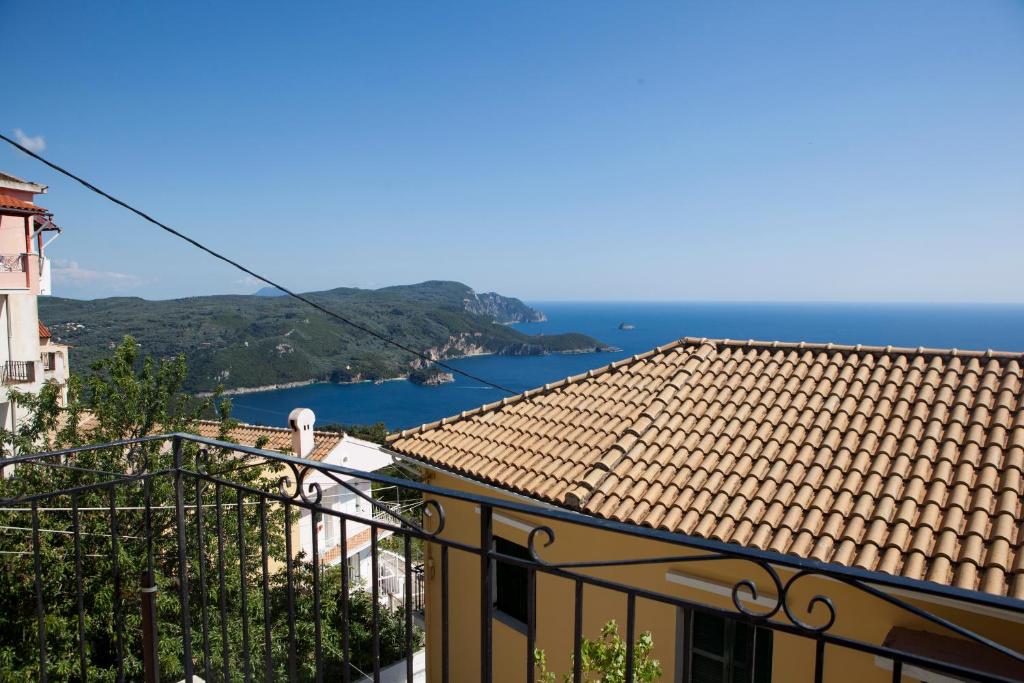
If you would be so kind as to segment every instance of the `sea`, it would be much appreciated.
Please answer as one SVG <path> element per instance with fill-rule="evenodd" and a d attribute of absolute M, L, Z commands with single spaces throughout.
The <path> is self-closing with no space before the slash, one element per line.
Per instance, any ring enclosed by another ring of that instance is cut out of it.
<path fill-rule="evenodd" d="M 450 365 L 518 392 L 596 368 L 686 336 L 854 344 L 1024 351 L 1024 306 L 995 304 L 927 304 L 629 303 L 528 302 L 547 315 L 547 322 L 514 325 L 526 334 L 585 333 L 621 351 L 522 357 L 480 356 L 448 361 Z M 361 424 L 383 422 L 391 430 L 405 429 L 501 399 L 505 393 L 456 374 L 455 382 L 435 387 L 419 386 L 403 380 L 342 385 L 326 383 L 233 396 L 234 416 L 244 422 L 285 427 L 290 410 L 299 406 L 313 409 L 317 423 Z M 633 329 L 619 329 L 624 323 Z"/>

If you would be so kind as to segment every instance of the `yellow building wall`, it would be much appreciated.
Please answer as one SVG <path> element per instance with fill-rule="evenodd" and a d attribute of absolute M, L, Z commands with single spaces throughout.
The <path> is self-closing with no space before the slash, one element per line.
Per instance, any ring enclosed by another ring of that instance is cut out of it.
<path fill-rule="evenodd" d="M 858 639 L 878 646 L 894 626 L 954 635 L 903 610 L 835 580 L 806 577 L 795 586 L 790 605 L 796 616 L 812 624 L 823 624 L 826 612 L 821 607 L 810 616 L 803 612 L 809 599 L 818 592 L 830 597 L 837 611 L 836 622 L 827 633 Z M 581 570 L 589 575 L 699 603 L 733 610 L 731 599 L 668 581 L 665 574 L 671 570 L 730 587 L 745 577 L 756 581 L 759 589 L 775 594 L 774 586 L 759 567 L 741 560 L 715 561 Z M 480 560 L 478 555 L 449 549 L 449 669 L 451 681 L 475 681 L 480 679 Z M 623 559 L 688 554 L 685 548 L 625 535 L 496 510 L 494 514 L 529 526 L 548 525 L 556 531 L 552 546 L 538 549 L 541 557 L 552 562 Z M 574 582 L 537 572 L 537 646 L 546 652 L 549 671 L 570 673 L 574 622 Z M 638 597 L 636 632 L 652 631 L 655 657 L 661 663 L 664 681 L 673 681 L 677 670 L 677 607 Z M 438 544 L 428 544 L 426 559 L 426 590 L 427 667 L 430 683 L 441 683 L 441 552 Z M 797 683 L 813 680 L 815 640 L 775 631 L 774 635 L 772 680 Z M 1018 650 L 1024 649 L 1024 625 L 989 615 L 968 613 L 938 604 L 916 602 L 921 608 Z M 527 672 L 526 634 L 495 619 L 493 623 L 493 676 L 495 681 L 523 681 Z M 824 681 L 891 681 L 891 672 L 878 666 L 874 656 L 835 646 L 827 646 L 824 661 Z M 609 618 L 618 621 L 620 634 L 625 639 L 627 595 L 587 585 L 584 590 L 583 635 L 594 640 Z M 446 525 L 441 537 L 476 547 L 480 546 L 480 516 L 475 505 L 453 499 L 438 499 L 445 509 Z M 494 490 L 440 472 L 431 476 L 430 484 L 498 498 Z M 494 535 L 526 546 L 528 531 L 496 518 L 493 527 Z M 772 619 L 789 623 L 781 612 Z M 748 604 L 751 610 L 765 610 L 758 605 Z M 782 571 L 783 581 L 793 574 Z"/>

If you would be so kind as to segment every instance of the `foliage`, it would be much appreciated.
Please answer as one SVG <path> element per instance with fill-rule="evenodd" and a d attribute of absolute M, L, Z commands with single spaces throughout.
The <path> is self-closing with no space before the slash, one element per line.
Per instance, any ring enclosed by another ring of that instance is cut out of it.
<path fill-rule="evenodd" d="M 157 357 L 173 357 L 188 352 L 189 366 L 183 387 L 189 391 L 211 391 L 220 384 L 228 388 L 262 386 L 315 379 L 345 382 L 406 376 L 413 356 L 313 310 L 290 297 L 243 296 L 194 297 L 161 302 L 122 297 L 87 301 L 50 297 L 39 299 L 40 314 L 60 341 L 74 345 L 77 362 L 90 363 L 108 354 L 110 346 L 128 334 L 134 335 L 143 349 Z M 467 285 L 451 282 L 428 282 L 417 285 L 370 290 L 343 288 L 308 294 L 313 301 L 342 312 L 355 323 L 417 350 L 440 349 L 458 336 L 493 353 L 536 353 L 603 348 L 599 342 L 583 335 L 527 335 L 508 326 L 494 324 L 504 319 L 528 319 L 534 312 L 517 300 L 494 296 L 501 305 L 482 316 L 467 309 L 477 296 Z"/>
<path fill-rule="evenodd" d="M 168 474 L 51 496 L 39 501 L 41 588 L 45 609 L 48 667 L 51 679 L 77 680 L 80 593 L 90 679 L 95 681 L 138 680 L 142 673 L 140 578 L 145 570 L 150 538 L 156 586 L 160 666 L 163 679 L 181 680 L 183 643 L 174 476 Z M 258 494 L 243 495 L 234 486 L 204 483 L 195 476 L 184 475 L 185 527 L 193 653 L 199 675 L 209 681 L 239 674 L 247 658 L 253 674 L 263 679 L 263 623 L 271 623 L 275 671 L 283 677 L 282 643 L 287 642 L 287 574 L 290 566 L 298 609 L 312 610 L 312 566 L 298 558 L 288 562 L 285 547 L 287 526 L 282 506 L 269 502 L 261 506 Z M 0 485 L 0 498 L 11 511 L 0 512 L 0 525 L 10 528 L 0 535 L 0 679 L 29 682 L 39 678 L 32 510 L 16 504 L 21 496 L 116 481 L 119 473 L 139 474 L 172 468 L 178 456 L 186 468 L 221 474 L 227 481 L 254 490 L 276 490 L 276 474 L 265 465 L 251 468 L 232 451 L 216 449 L 201 455 L 195 445 L 184 441 L 178 455 L 161 440 L 128 447 L 109 447 L 72 456 L 59 467 L 22 464 L 7 468 Z M 0 432 L 0 437 L 16 455 L 165 432 L 194 431 L 194 422 L 216 402 L 224 439 L 233 423 L 229 403 L 216 397 L 196 402 L 182 392 L 186 371 L 184 358 L 155 360 L 141 357 L 136 342 L 127 337 L 111 356 L 97 361 L 86 380 L 71 379 L 66 408 L 60 405 L 60 388 L 48 383 L 37 395 L 11 393 L 25 419 L 16 432 Z M 322 618 L 332 624 L 324 630 L 338 632 L 340 621 L 340 570 L 324 570 L 321 586 Z M 396 617 L 390 612 L 381 619 L 382 663 L 404 656 L 404 638 L 396 639 Z M 310 619 L 302 618 L 296 636 L 297 664 L 302 671 L 312 670 L 315 648 Z M 370 630 L 364 595 L 351 593 L 352 632 Z M 81 577 L 77 577 L 71 507 L 79 509 Z M 266 566 L 270 612 L 265 616 L 262 586 Z M 263 564 L 262 512 L 265 516 L 267 564 Z M 211 671 L 203 672 L 204 650 L 209 652 Z M 147 497 L 151 501 L 150 516 L 145 515 Z M 120 651 L 124 671 L 117 671 Z"/>
<path fill-rule="evenodd" d="M 371 424 L 355 424 L 347 425 L 334 423 L 327 424 L 317 428 L 323 431 L 328 431 L 347 434 L 354 437 L 382 445 L 386 445 L 386 440 L 388 435 L 388 431 L 384 422 L 378 422 Z"/>
<path fill-rule="evenodd" d="M 619 636 L 617 622 L 611 620 L 602 627 L 600 639 L 592 640 L 584 637 L 581 641 L 581 670 L 585 680 L 607 683 L 626 683 L 626 642 Z M 648 630 L 642 633 L 634 644 L 634 671 L 632 683 L 650 683 L 661 678 L 662 670 L 659 661 L 649 658 L 653 647 L 653 636 Z M 554 683 L 558 680 L 555 673 L 547 670 L 546 656 L 544 650 L 536 649 L 534 653 L 535 666 L 537 670 L 537 680 L 541 683 Z M 572 680 L 572 674 L 566 674 L 563 679 L 567 682 Z M 574 658 L 570 657 L 570 665 L 574 665 Z"/>
<path fill-rule="evenodd" d="M 322 568 L 317 579 L 320 591 L 320 610 L 316 612 L 313 591 L 313 567 L 308 563 L 297 562 L 293 566 L 292 578 L 295 592 L 296 630 L 296 679 L 302 681 L 313 681 L 316 675 L 315 644 L 316 623 L 319 616 L 321 636 L 321 667 L 326 680 L 340 680 L 343 666 L 342 571 L 340 567 Z M 360 678 L 363 672 L 372 674 L 373 606 L 372 593 L 351 586 L 348 601 L 349 623 L 349 649 L 352 680 Z M 405 657 L 405 631 L 404 612 L 400 609 L 390 609 L 380 606 L 377 627 L 382 666 Z M 283 571 L 275 575 L 272 591 L 271 620 L 278 632 L 287 634 L 287 590 L 286 575 Z M 287 638 L 279 638 L 272 641 L 275 679 L 289 680 L 289 642 Z M 423 645 L 423 632 L 414 625 L 412 632 L 413 652 Z"/>

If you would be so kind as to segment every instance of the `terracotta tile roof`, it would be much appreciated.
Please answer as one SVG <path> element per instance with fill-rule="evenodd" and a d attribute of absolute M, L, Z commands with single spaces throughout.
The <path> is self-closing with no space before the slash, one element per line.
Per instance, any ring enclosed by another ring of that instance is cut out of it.
<path fill-rule="evenodd" d="M 0 209 L 10 209 L 23 212 L 46 214 L 47 210 L 30 202 L 15 198 L 8 195 L 0 194 Z"/>
<path fill-rule="evenodd" d="M 281 452 L 291 453 L 291 433 L 289 429 L 260 426 L 241 423 L 229 432 L 228 436 L 234 443 L 253 447 L 261 437 L 267 437 L 266 449 Z M 321 460 L 327 456 L 343 438 L 342 434 L 326 431 L 314 431 L 314 449 L 308 457 L 315 460 Z M 220 438 L 220 422 L 200 419 L 192 433 L 208 438 L 215 439 Z M 79 418 L 79 427 L 83 432 L 99 427 L 99 420 L 92 412 L 84 411 Z M 160 433 L 161 428 L 157 426 L 152 433 Z"/>
<path fill-rule="evenodd" d="M 38 322 L 39 334 L 39 339 L 47 339 L 52 337 L 52 334 L 46 325 L 41 321 Z"/>
<path fill-rule="evenodd" d="M 487 483 L 601 517 L 1016 598 L 1024 598 L 1024 473 L 1024 394 L 1022 390 L 1022 354 L 1016 353 L 689 339 L 447 419 L 391 436 L 391 449 Z"/>
<path fill-rule="evenodd" d="M 266 437 L 267 441 L 265 449 L 290 453 L 292 448 L 291 433 L 289 429 L 240 424 L 229 432 L 229 438 L 233 441 L 242 445 L 254 446 L 261 437 Z M 314 449 L 307 457 L 314 460 L 321 460 L 327 456 L 344 437 L 339 433 L 323 431 L 314 431 Z M 207 438 L 219 438 L 220 423 L 216 421 L 204 421 L 199 422 L 196 428 L 196 433 Z"/>

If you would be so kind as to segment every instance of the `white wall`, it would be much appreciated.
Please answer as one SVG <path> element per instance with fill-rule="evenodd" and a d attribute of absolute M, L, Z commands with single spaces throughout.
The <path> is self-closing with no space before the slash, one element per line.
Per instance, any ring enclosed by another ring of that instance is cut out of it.
<path fill-rule="evenodd" d="M 0 385 L 0 402 L 9 403 L 9 395 L 8 388 L 12 386 L 21 391 L 37 392 L 44 380 L 40 357 L 37 298 L 34 294 L 7 294 L 0 297 L 0 361 L 25 361 L 33 363 L 35 380 L 31 383 L 7 384 Z M 8 408 L 2 411 L 4 420 L 4 426 L 10 429 L 14 427 L 12 420 L 16 417 L 20 420 L 22 416 L 14 414 L 18 411 Z"/>
<path fill-rule="evenodd" d="M 344 514 L 369 518 L 372 514 L 372 507 L 369 502 L 338 484 L 323 487 L 321 506 Z M 318 554 L 321 558 L 332 548 L 340 544 L 340 519 L 325 514 L 317 525 Z M 313 526 L 311 522 L 311 511 L 303 509 L 299 519 L 299 543 L 308 560 L 312 558 Z M 368 525 L 351 520 L 346 520 L 346 538 L 351 539 L 367 529 Z M 370 481 L 358 479 L 352 479 L 347 482 L 367 496 L 371 496 L 372 488 Z M 358 550 L 359 545 L 349 544 L 348 554 Z M 329 564 L 336 564 L 337 560 L 332 560 Z"/>

